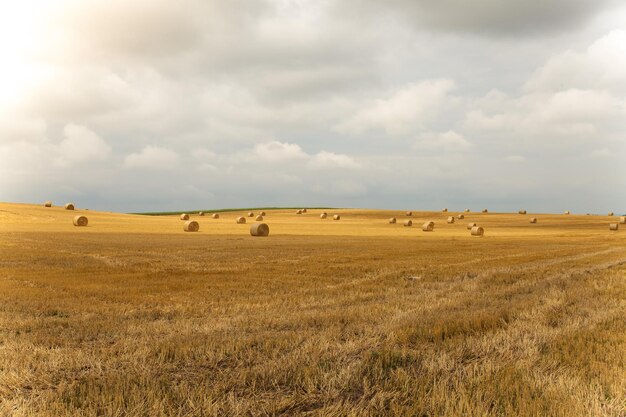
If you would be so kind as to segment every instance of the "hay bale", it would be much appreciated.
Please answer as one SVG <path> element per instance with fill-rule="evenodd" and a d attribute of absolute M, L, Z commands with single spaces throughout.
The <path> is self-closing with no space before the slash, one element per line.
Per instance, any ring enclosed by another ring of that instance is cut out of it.
<path fill-rule="evenodd" d="M 475 227 L 478 225 L 474 222 L 470 222 L 472 223 L 468 223 L 467 228 L 469 230 L 470 230 L 474 227 Z"/>
<path fill-rule="evenodd" d="M 537 223 L 537 218 L 534 217 L 530 219 L 530 223 L 534 224 Z"/>
<path fill-rule="evenodd" d="M 444 212 L 448 212 L 448 208 L 444 208 L 443 207 L 442 212 L 446 213 Z"/>
<path fill-rule="evenodd" d="M 527 213 L 527 211 L 525 209 L 521 209 L 517 212 L 522 215 L 528 214 Z"/>
<path fill-rule="evenodd" d="M 412 216 L 412 211 L 407 211 L 406 214 L 406 216 Z"/>
<path fill-rule="evenodd" d="M 217 213 L 213 213 L 215 214 L 212 214 L 212 218 L 215 219 L 219 219 L 220 217 L 221 216 Z"/>
<path fill-rule="evenodd" d="M 266 216 L 266 212 L 265 211 L 261 211 L 263 212 L 260 212 L 261 217 L 262 216 Z"/>
<path fill-rule="evenodd" d="M 256 215 L 255 221 L 259 222 L 262 221 L 263 221 L 263 217 L 262 215 L 258 215 L 257 217 Z"/>
<path fill-rule="evenodd" d="M 389 224 L 396 224 L 397 220 L 395 217 L 393 217 L 388 220 Z"/>
<path fill-rule="evenodd" d="M 66 210 L 74 210 L 75 208 L 74 204 L 72 203 L 66 203 L 68 204 L 64 204 L 66 205 L 64 206 Z"/>
<path fill-rule="evenodd" d="M 621 216 L 619 222 L 621 224 L 626 224 L 626 216 Z"/>
<path fill-rule="evenodd" d="M 254 212 L 248 212 L 248 217 L 254 217 Z"/>
<path fill-rule="evenodd" d="M 255 223 L 251 225 L 250 230 L 250 234 L 253 236 L 261 237 L 265 237 L 269 235 L 269 227 L 267 224 L 263 223 Z"/>
<path fill-rule="evenodd" d="M 200 216 L 205 216 L 205 213 L 201 211 L 197 214 Z"/>
<path fill-rule="evenodd" d="M 236 223 L 239 224 L 245 224 L 246 222 L 246 218 L 241 216 L 237 218 Z"/>
<path fill-rule="evenodd" d="M 87 217 L 80 215 L 73 217 L 73 222 L 74 226 L 84 227 L 88 225 L 88 221 Z"/>
<path fill-rule="evenodd" d="M 187 232 L 197 232 L 199 229 L 199 223 L 195 221 L 188 221 L 184 223 L 184 231 Z"/>
<path fill-rule="evenodd" d="M 609 212 L 608 215 L 610 217 L 614 216 L 614 213 L 613 212 Z"/>
<path fill-rule="evenodd" d="M 563 213 L 566 215 L 570 215 L 570 212 L 571 211 L 567 210 Z"/>
<path fill-rule="evenodd" d="M 324 212 L 320 214 L 320 219 L 325 219 L 327 218 L 327 214 L 328 213 Z"/>
<path fill-rule="evenodd" d="M 484 231 L 483 227 L 477 226 L 476 226 L 471 229 L 471 236 L 482 236 L 484 235 Z"/>
<path fill-rule="evenodd" d="M 301 215 L 302 214 L 302 210 L 300 209 L 299 208 L 296 212 L 297 215 Z"/>
<path fill-rule="evenodd" d="M 44 207 L 52 207 L 52 203 L 51 201 L 47 201 L 44 203 Z"/>
<path fill-rule="evenodd" d="M 435 223 L 432 221 L 427 221 L 429 222 L 425 222 L 422 226 L 422 230 L 428 232 L 434 231 L 434 229 Z"/>
<path fill-rule="evenodd" d="M 488 208 L 487 210 L 486 208 L 482 210 L 482 213 L 488 213 Z"/>
<path fill-rule="evenodd" d="M 609 230 L 613 231 L 617 231 L 619 228 L 619 224 L 615 223 L 613 223 L 609 225 Z"/>
<path fill-rule="evenodd" d="M 333 220 L 339 220 L 341 219 L 340 215 L 336 214 L 333 216 Z"/>
<path fill-rule="evenodd" d="M 302 213 L 305 214 L 307 213 L 307 209 L 305 207 L 303 210 L 302 208 Z"/>
<path fill-rule="evenodd" d="M 462 214 L 459 214 L 457 217 L 457 219 L 461 220 L 465 218 L 466 217 Z"/>
<path fill-rule="evenodd" d="M 447 219 L 447 223 L 449 224 L 453 224 L 455 221 L 455 220 L 454 216 L 449 216 Z"/>
<path fill-rule="evenodd" d="M 467 207 L 464 211 L 464 212 L 469 213 L 470 211 L 469 207 L 468 209 Z"/>
<path fill-rule="evenodd" d="M 411 227 L 413 222 L 411 221 L 413 220 L 406 220 L 404 223 L 404 227 Z"/>
<path fill-rule="evenodd" d="M 184 213 L 183 212 L 180 216 L 180 220 L 185 221 L 189 220 L 189 218 L 190 218 L 188 214 Z"/>

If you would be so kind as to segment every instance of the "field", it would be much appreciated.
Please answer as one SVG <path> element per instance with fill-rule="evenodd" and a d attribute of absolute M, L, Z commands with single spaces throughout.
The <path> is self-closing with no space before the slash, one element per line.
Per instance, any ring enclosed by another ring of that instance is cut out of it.
<path fill-rule="evenodd" d="M 0 416 L 223 416 L 316 415 L 325 416 L 626 416 L 626 224 L 616 233 L 607 229 L 618 217 L 552 214 L 466 213 L 466 219 L 446 225 L 447 212 L 413 212 L 414 227 L 403 227 L 404 212 L 348 209 L 326 211 L 341 214 L 341 221 L 319 219 L 319 209 L 300 216 L 292 210 L 270 210 L 265 219 L 271 229 L 269 238 L 251 238 L 248 225 L 234 224 L 239 212 L 223 213 L 219 220 L 191 215 L 201 224 L 199 233 L 184 233 L 178 216 L 144 216 L 4 203 L 0 205 Z M 485 237 L 471 237 L 465 225 L 471 221 L 485 227 Z M 73 227 L 70 219 L 78 213 L 89 217 L 89 227 Z M 435 232 L 422 232 L 420 225 L 427 220 L 436 221 Z M 398 225 L 387 224 L 390 216 L 398 217 Z M 530 216 L 540 220 L 529 225 Z"/>

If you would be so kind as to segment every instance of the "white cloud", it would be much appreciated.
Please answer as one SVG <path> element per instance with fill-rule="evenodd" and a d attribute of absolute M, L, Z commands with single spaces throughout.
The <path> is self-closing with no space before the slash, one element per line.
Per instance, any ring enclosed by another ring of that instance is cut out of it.
<path fill-rule="evenodd" d="M 313 169 L 321 169 L 338 168 L 353 169 L 361 167 L 355 160 L 348 156 L 343 154 L 337 154 L 332 152 L 322 151 L 311 157 L 307 165 L 309 167 Z"/>
<path fill-rule="evenodd" d="M 295 144 L 284 143 L 277 141 L 272 141 L 267 143 L 262 143 L 255 146 L 253 153 L 256 158 L 266 161 L 273 162 L 291 161 L 293 160 L 306 159 L 308 156 L 299 145 Z"/>
<path fill-rule="evenodd" d="M 462 135 L 454 131 L 449 131 L 442 133 L 428 133 L 420 136 L 419 140 L 413 145 L 413 149 L 420 151 L 437 151 L 447 153 L 457 153 L 464 152 L 470 149 L 472 146 L 471 142 Z"/>
<path fill-rule="evenodd" d="M 56 165 L 63 167 L 69 166 L 73 164 L 90 161 L 105 160 L 109 157 L 111 150 L 110 146 L 94 132 L 83 126 L 73 124 L 69 124 L 64 127 L 63 133 L 65 138 L 61 141 L 57 147 L 57 156 L 54 160 Z"/>
<path fill-rule="evenodd" d="M 134 168 L 165 169 L 170 169 L 176 166 L 179 160 L 179 155 L 175 152 L 169 149 L 155 146 L 147 146 L 138 153 L 131 154 L 126 157 L 124 162 L 127 167 Z"/>

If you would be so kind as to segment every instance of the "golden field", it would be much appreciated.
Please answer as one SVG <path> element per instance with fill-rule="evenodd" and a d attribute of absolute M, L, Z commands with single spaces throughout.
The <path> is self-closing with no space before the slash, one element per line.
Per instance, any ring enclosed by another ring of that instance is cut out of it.
<path fill-rule="evenodd" d="M 184 233 L 178 216 L 143 216 L 18 204 L 0 203 L 0 416 L 266 416 L 279 415 L 348 416 L 626 416 L 626 225 L 614 233 L 607 228 L 620 217 L 549 214 L 464 213 L 466 218 L 447 225 L 444 219 L 459 212 L 413 212 L 414 227 L 403 227 L 404 211 L 328 209 L 329 219 L 319 220 L 320 209 L 298 216 L 291 210 L 267 210 L 268 238 L 250 237 L 248 225 L 235 225 L 235 218 L 248 211 L 221 213 L 221 218 L 190 216 L 201 224 L 198 233 Z M 485 237 L 471 237 L 465 225 L 474 221 L 485 228 Z M 89 227 L 73 227 L 72 218 L 79 213 L 89 217 Z M 428 219 L 436 223 L 434 232 L 423 232 L 420 225 Z M 398 224 L 387 224 L 390 216 L 397 216 Z M 342 214 L 339 222 L 329 218 L 335 213 Z M 530 217 L 538 217 L 538 224 L 529 224 Z"/>

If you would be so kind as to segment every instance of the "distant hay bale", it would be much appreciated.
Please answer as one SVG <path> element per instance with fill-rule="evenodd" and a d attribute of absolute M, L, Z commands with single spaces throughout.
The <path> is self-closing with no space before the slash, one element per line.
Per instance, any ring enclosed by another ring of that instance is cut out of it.
<path fill-rule="evenodd" d="M 254 217 L 254 212 L 248 212 L 248 217 Z"/>
<path fill-rule="evenodd" d="M 615 223 L 613 223 L 609 225 L 609 230 L 613 231 L 617 231 L 619 228 L 619 224 Z"/>
<path fill-rule="evenodd" d="M 523 215 L 527 214 L 527 211 L 524 209 L 520 209 L 518 212 L 518 213 Z"/>
<path fill-rule="evenodd" d="M 333 220 L 340 220 L 341 218 L 341 216 L 337 214 L 336 213 L 333 217 Z"/>
<path fill-rule="evenodd" d="M 406 214 L 406 216 L 412 216 L 412 211 L 407 211 Z"/>
<path fill-rule="evenodd" d="M 197 232 L 199 229 L 199 223 L 195 221 L 188 221 L 184 223 L 184 231 L 187 232 Z"/>
<path fill-rule="evenodd" d="M 621 224 L 626 224 L 626 216 L 621 216 L 619 222 Z"/>
<path fill-rule="evenodd" d="M 68 204 L 64 204 L 66 205 L 64 206 L 66 210 L 74 210 L 75 208 L 74 204 L 72 203 L 66 203 Z"/>
<path fill-rule="evenodd" d="M 252 236 L 265 237 L 269 235 L 269 227 L 267 224 L 263 223 L 255 223 L 251 225 L 250 229 L 250 233 Z"/>
<path fill-rule="evenodd" d="M 256 215 L 255 221 L 259 221 L 257 222 L 263 221 L 263 217 L 262 215 L 258 215 L 257 217 Z"/>
<path fill-rule="evenodd" d="M 429 222 L 425 222 L 422 226 L 422 230 L 428 232 L 434 231 L 434 229 L 435 223 L 432 221 L 427 221 Z"/>
<path fill-rule="evenodd" d="M 190 218 L 188 214 L 184 213 L 183 212 L 180 216 L 180 220 L 186 221 Z"/>
<path fill-rule="evenodd" d="M 305 207 L 303 210 L 302 208 L 302 213 L 305 214 L 307 213 L 307 209 Z"/>
<path fill-rule="evenodd" d="M 455 220 L 454 216 L 449 216 L 447 219 L 447 223 L 452 224 L 456 221 Z"/>
<path fill-rule="evenodd" d="M 239 217 L 238 217 L 236 221 L 238 225 L 239 224 L 245 224 L 246 222 L 246 218 L 241 216 Z"/>
<path fill-rule="evenodd" d="M 327 218 L 327 214 L 328 213 L 324 212 L 320 214 L 320 219 L 325 219 Z"/>
<path fill-rule="evenodd" d="M 484 235 L 484 231 L 483 227 L 477 226 L 476 226 L 471 229 L 471 236 L 482 236 Z"/>
<path fill-rule="evenodd" d="M 611 217 L 615 215 L 614 214 L 613 212 L 609 212 L 608 215 L 609 216 Z"/>
<path fill-rule="evenodd" d="M 298 209 L 296 212 L 297 215 L 301 215 L 303 213 L 301 209 Z"/>
<path fill-rule="evenodd" d="M 80 215 L 73 217 L 73 222 L 74 226 L 77 226 L 84 227 L 88 225 L 88 221 L 87 217 Z"/>
<path fill-rule="evenodd" d="M 217 213 L 213 213 L 215 214 L 212 214 L 212 218 L 215 219 L 219 219 L 220 217 L 221 216 Z"/>
<path fill-rule="evenodd" d="M 395 217 L 393 217 L 388 220 L 389 224 L 396 224 L 397 220 Z"/>
<path fill-rule="evenodd" d="M 47 201 L 44 203 L 44 207 L 52 207 L 52 203 L 51 201 Z"/>
<path fill-rule="evenodd" d="M 488 208 L 487 210 L 486 208 L 482 210 L 482 213 L 488 213 Z"/>
<path fill-rule="evenodd" d="M 468 209 L 467 207 L 464 211 L 467 213 L 471 212 L 470 211 L 469 207 Z"/>
<path fill-rule="evenodd" d="M 201 212 L 198 213 L 199 216 L 205 216 L 205 213 L 201 211 Z"/>
<path fill-rule="evenodd" d="M 444 208 L 443 207 L 442 212 L 448 212 L 448 208 Z"/>
<path fill-rule="evenodd" d="M 469 223 L 467 226 L 467 229 L 470 230 L 478 225 L 474 222 L 471 222 L 473 223 Z"/>
<path fill-rule="evenodd" d="M 457 219 L 461 220 L 465 218 L 466 217 L 462 214 L 459 214 L 457 217 Z"/>
<path fill-rule="evenodd" d="M 266 216 L 266 212 L 265 211 L 261 211 L 263 212 L 260 212 L 261 217 L 262 216 Z"/>
<path fill-rule="evenodd" d="M 404 227 L 411 227 L 413 223 L 412 220 L 406 220 L 404 223 Z"/>
<path fill-rule="evenodd" d="M 534 223 L 533 224 L 537 223 L 537 218 L 534 217 L 530 219 L 530 223 Z"/>
<path fill-rule="evenodd" d="M 566 215 L 570 215 L 570 212 L 571 211 L 567 210 L 563 213 Z"/>

